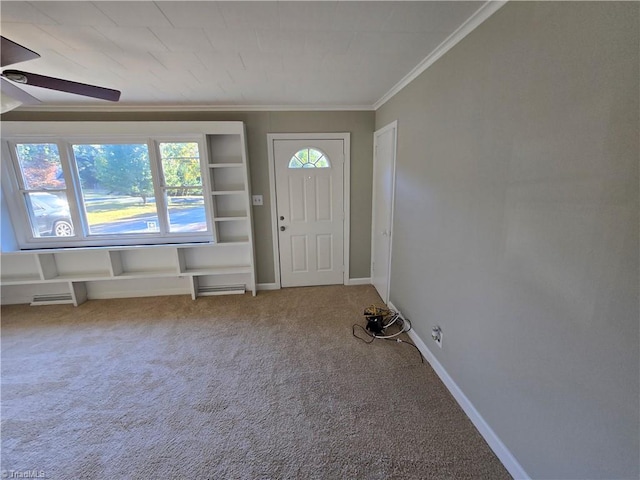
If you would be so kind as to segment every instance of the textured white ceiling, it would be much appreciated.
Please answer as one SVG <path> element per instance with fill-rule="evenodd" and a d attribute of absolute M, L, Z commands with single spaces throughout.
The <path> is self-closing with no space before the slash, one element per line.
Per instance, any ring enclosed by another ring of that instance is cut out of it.
<path fill-rule="evenodd" d="M 31 2 L 1 0 L 0 5 L 2 35 L 41 54 L 41 58 L 10 66 L 12 68 L 122 90 L 120 106 L 266 106 L 365 107 L 373 105 L 484 4 L 476 1 L 413 2 L 349 1 L 248 2 L 180 1 L 53 1 Z M 97 105 L 106 103 L 87 98 L 28 86 L 23 88 L 46 105 Z"/>

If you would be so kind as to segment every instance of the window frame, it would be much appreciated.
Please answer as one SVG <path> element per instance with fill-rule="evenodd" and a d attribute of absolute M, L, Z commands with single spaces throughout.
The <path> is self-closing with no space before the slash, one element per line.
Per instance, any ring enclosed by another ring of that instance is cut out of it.
<path fill-rule="evenodd" d="M 2 136 L 2 186 L 19 248 L 24 250 L 43 248 L 85 247 L 89 246 L 104 247 L 135 245 L 154 245 L 214 242 L 213 208 L 208 170 L 208 151 L 205 132 L 196 128 L 192 133 L 183 132 L 169 133 L 170 127 L 178 122 L 148 122 L 162 127 L 157 135 L 152 128 L 139 122 L 96 122 L 92 127 L 115 126 L 118 132 L 96 133 L 87 132 L 66 134 L 64 132 L 39 134 L 32 133 Z M 77 164 L 73 152 L 73 145 L 100 144 L 122 144 L 137 143 L 147 145 L 159 228 L 159 233 L 90 234 Z M 16 144 L 39 144 L 48 143 L 57 145 L 65 181 L 68 202 L 75 235 L 70 237 L 34 236 L 28 208 L 24 196 L 23 176 L 18 161 Z M 198 144 L 206 224 L 206 232 L 171 232 L 168 206 L 164 196 L 165 180 L 159 148 L 159 143 L 178 143 L 193 142 Z M 132 124 L 136 126 L 133 133 L 125 133 Z M 181 125 L 183 130 L 191 121 Z"/>
<path fill-rule="evenodd" d="M 154 146 L 154 153 L 157 158 L 156 165 L 158 169 L 158 176 L 159 180 L 156 193 L 156 198 L 160 198 L 166 215 L 161 221 L 166 221 L 166 232 L 172 235 L 176 235 L 176 233 L 171 234 L 171 217 L 168 211 L 169 206 L 166 202 L 166 192 L 172 189 L 180 188 L 189 190 L 201 188 L 203 197 L 207 197 L 212 200 L 208 203 L 205 199 L 205 215 L 208 220 L 207 225 L 207 231 L 213 235 L 212 226 L 212 216 L 213 208 L 211 190 L 205 190 L 205 183 L 209 178 L 209 174 L 208 161 L 203 163 L 203 156 L 199 153 L 207 147 L 195 139 L 190 139 L 186 138 L 180 141 L 173 139 L 164 139 L 155 137 Z M 163 143 L 198 143 L 201 182 L 201 186 L 190 186 L 186 185 L 176 186 L 167 186 L 166 173 L 163 164 L 163 159 L 160 145 Z M 154 191 L 156 186 L 154 183 Z"/>
<path fill-rule="evenodd" d="M 301 149 L 300 149 L 294 153 L 290 160 L 288 165 L 288 169 L 295 170 L 302 170 L 311 168 L 314 169 L 328 169 L 332 168 L 331 162 L 329 158 L 323 150 L 314 146 L 307 146 Z M 302 164 L 301 158 L 297 155 L 301 152 L 306 149 L 308 156 L 312 150 L 320 154 L 320 158 L 315 162 L 306 161 L 308 162 Z M 324 158 L 327 165 L 325 166 L 319 166 L 315 165 L 320 161 L 321 158 Z M 300 166 L 291 166 L 294 160 L 301 164 Z"/>
<path fill-rule="evenodd" d="M 26 228 L 31 238 L 43 238 L 41 237 L 36 237 L 33 232 L 37 227 L 37 221 L 35 217 L 35 211 L 31 194 L 43 193 L 47 193 L 51 192 L 55 195 L 63 194 L 65 198 L 70 197 L 68 193 L 70 188 L 67 178 L 69 178 L 67 167 L 62 159 L 63 154 L 60 147 L 59 143 L 52 141 L 43 141 L 37 143 L 41 145 L 55 145 L 58 154 L 58 158 L 64 177 L 64 187 L 44 188 L 45 187 L 36 188 L 27 186 L 21 166 L 17 149 L 17 144 L 27 144 L 27 142 L 19 142 L 9 143 L 10 149 L 12 153 L 10 156 L 12 170 L 15 175 L 16 190 L 19 197 L 18 202 L 22 208 Z M 72 223 L 75 232 L 75 224 L 72 216 Z M 31 202 L 31 210 L 27 204 Z M 29 196 L 29 201 L 26 200 Z"/>

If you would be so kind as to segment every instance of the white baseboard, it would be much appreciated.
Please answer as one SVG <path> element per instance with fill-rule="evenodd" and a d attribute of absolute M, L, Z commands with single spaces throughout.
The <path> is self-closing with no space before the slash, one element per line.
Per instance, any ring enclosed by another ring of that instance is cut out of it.
<path fill-rule="evenodd" d="M 351 278 L 350 280 L 349 278 L 347 285 L 351 286 L 354 285 L 370 285 L 371 283 L 371 278 Z"/>
<path fill-rule="evenodd" d="M 460 406 L 478 430 L 493 451 L 511 475 L 516 480 L 530 480 L 530 476 L 526 472 L 506 446 L 483 418 L 471 402 L 441 364 L 414 330 L 409 330 L 408 335 L 415 344 Z M 402 315 L 396 307 L 390 302 L 388 302 L 388 307 Z"/>

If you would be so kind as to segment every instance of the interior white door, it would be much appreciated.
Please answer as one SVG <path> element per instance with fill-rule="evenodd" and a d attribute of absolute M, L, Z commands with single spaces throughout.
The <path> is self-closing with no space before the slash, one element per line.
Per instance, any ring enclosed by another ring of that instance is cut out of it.
<path fill-rule="evenodd" d="M 317 285 L 342 284 L 344 251 L 343 239 L 344 197 L 343 189 L 344 141 L 340 139 L 306 139 L 286 140 L 276 139 L 273 144 L 274 152 L 279 251 L 282 287 Z"/>
<path fill-rule="evenodd" d="M 374 152 L 372 206 L 372 254 L 371 273 L 372 283 L 385 303 L 389 301 L 390 277 L 390 268 L 392 237 L 394 191 L 395 187 L 395 168 L 397 123 L 395 122 L 374 133 Z"/>

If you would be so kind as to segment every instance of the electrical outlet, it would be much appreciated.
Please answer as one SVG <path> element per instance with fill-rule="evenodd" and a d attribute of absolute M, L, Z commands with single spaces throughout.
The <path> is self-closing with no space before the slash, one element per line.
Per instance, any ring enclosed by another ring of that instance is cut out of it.
<path fill-rule="evenodd" d="M 441 328 L 438 326 L 434 326 L 432 329 L 432 335 L 431 333 L 432 338 L 438 346 L 440 348 L 442 348 L 443 334 Z"/>
<path fill-rule="evenodd" d="M 262 206 L 263 204 L 263 196 L 261 195 L 252 195 L 252 205 L 255 206 Z"/>

